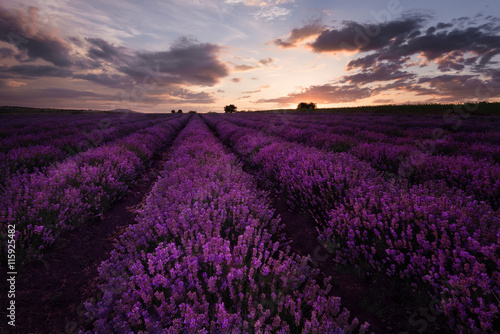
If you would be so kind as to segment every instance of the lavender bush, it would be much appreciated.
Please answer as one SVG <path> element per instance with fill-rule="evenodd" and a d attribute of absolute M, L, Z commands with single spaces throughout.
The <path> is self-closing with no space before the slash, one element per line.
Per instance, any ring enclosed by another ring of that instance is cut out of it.
<path fill-rule="evenodd" d="M 169 144 L 174 134 L 178 132 L 187 118 L 164 123 L 142 130 L 139 135 L 131 135 L 104 146 L 86 151 L 67 160 L 44 173 L 38 172 L 14 176 L 1 191 L 0 214 L 2 225 L 14 224 L 16 228 L 17 257 L 22 260 L 41 259 L 46 248 L 56 241 L 60 233 L 81 224 L 88 219 L 106 211 L 115 200 L 123 194 L 144 169 L 146 165 L 145 157 L 151 157 L 154 152 Z M 5 248 L 3 244 L 7 229 L 3 228 L 0 236 L 2 240 L 2 253 Z M 134 147 L 135 151 L 128 148 Z"/>

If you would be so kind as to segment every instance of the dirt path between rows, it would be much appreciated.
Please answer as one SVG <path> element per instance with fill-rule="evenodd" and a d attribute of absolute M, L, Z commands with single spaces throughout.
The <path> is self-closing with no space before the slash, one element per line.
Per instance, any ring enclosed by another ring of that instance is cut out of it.
<path fill-rule="evenodd" d="M 153 162 L 142 176 L 112 208 L 103 215 L 101 219 L 96 219 L 60 237 L 54 246 L 44 257 L 43 261 L 29 264 L 19 269 L 16 279 L 16 329 L 5 328 L 5 333 L 78 333 L 80 329 L 88 329 L 89 321 L 84 316 L 83 301 L 95 299 L 98 293 L 97 270 L 101 262 L 107 259 L 113 247 L 113 242 L 125 229 L 129 225 L 135 222 L 136 211 L 140 206 L 156 180 L 168 155 L 169 150 L 165 150 L 154 158 Z M 2 324 L 6 324 L 6 315 L 2 308 Z"/>
<path fill-rule="evenodd" d="M 431 308 L 425 309 L 431 302 L 431 298 L 421 293 L 417 294 L 411 291 L 410 283 L 390 279 L 383 273 L 375 273 L 371 276 L 367 276 L 352 266 L 342 266 L 333 264 L 333 251 L 324 247 L 318 240 L 317 224 L 311 215 L 306 212 L 290 210 L 285 198 L 274 190 L 273 186 L 259 176 L 259 172 L 245 163 L 244 170 L 255 178 L 260 189 L 268 192 L 272 206 L 284 224 L 287 237 L 291 242 L 292 251 L 302 256 L 309 256 L 313 259 L 309 263 L 311 267 L 320 269 L 320 278 L 332 277 L 330 295 L 340 297 L 342 305 L 350 311 L 352 317 L 358 318 L 360 324 L 366 322 L 370 323 L 370 330 L 378 334 L 388 334 L 399 333 L 403 334 L 418 333 L 452 333 L 446 329 L 443 315 L 437 316 L 433 313 Z"/>

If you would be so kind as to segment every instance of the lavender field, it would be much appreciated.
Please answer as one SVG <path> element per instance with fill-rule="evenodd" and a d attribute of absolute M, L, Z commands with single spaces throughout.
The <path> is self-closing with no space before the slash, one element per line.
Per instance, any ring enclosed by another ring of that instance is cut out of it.
<path fill-rule="evenodd" d="M 392 114 L 246 113 L 224 114 L 115 114 L 41 115 L 0 115 L 0 158 L 2 273 L 16 272 L 16 327 L 20 332 L 107 333 L 500 333 L 500 116 L 444 117 L 440 115 Z M 82 248 L 79 265 L 69 258 Z M 3 318 L 8 319 L 8 305 L 2 302 Z M 107 234 L 98 232 L 113 220 Z M 133 205 L 125 204 L 130 197 L 137 198 Z M 41 284 L 53 284 L 56 292 Z"/>

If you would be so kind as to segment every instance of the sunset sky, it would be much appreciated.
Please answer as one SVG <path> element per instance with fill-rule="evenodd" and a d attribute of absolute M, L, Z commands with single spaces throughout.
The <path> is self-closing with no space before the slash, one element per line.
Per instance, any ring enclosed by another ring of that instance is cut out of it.
<path fill-rule="evenodd" d="M 241 110 L 257 110 L 294 107 L 301 101 L 316 102 L 319 107 L 353 106 L 374 104 L 482 101 L 500 101 L 500 5 L 497 0 L 460 1 L 412 0 L 357 1 L 283 0 L 207 0 L 135 1 L 125 0 L 87 1 L 64 0 L 24 1 L 13 0 L 0 4 L 0 105 L 10 105 L 36 107 L 108 109 L 123 108 L 146 112 L 168 112 L 172 109 L 222 112 L 224 105 L 233 103 Z"/>

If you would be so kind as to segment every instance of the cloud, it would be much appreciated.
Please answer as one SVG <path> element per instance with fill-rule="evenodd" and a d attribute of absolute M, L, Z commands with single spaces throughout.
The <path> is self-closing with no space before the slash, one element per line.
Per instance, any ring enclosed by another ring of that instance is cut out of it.
<path fill-rule="evenodd" d="M 455 56 L 462 55 L 468 52 L 480 56 L 480 64 L 484 65 L 491 60 L 492 55 L 500 53 L 500 36 L 488 31 L 484 31 L 481 27 L 470 27 L 463 30 L 455 29 L 449 32 L 448 31 L 434 32 L 430 33 L 410 39 L 407 43 L 398 45 L 394 44 L 389 46 L 386 53 L 393 53 L 392 57 L 402 57 L 414 54 L 420 54 L 431 61 L 446 56 L 450 53 L 454 52 Z"/>
<path fill-rule="evenodd" d="M 88 51 L 88 56 L 93 59 L 101 59 L 111 61 L 117 59 L 115 58 L 122 59 L 125 55 L 125 48 L 120 48 L 113 45 L 102 39 L 98 38 L 86 38 L 86 40 L 92 45 Z"/>
<path fill-rule="evenodd" d="M 494 97 L 500 97 L 500 81 L 498 81 L 493 77 L 488 80 L 482 80 L 476 76 L 472 75 L 441 75 L 439 76 L 419 78 L 418 83 L 422 86 L 426 86 L 430 88 L 441 102 L 456 102 L 457 100 L 466 101 L 482 100 Z M 419 95 L 425 95 L 417 91 L 415 92 Z"/>
<path fill-rule="evenodd" d="M 441 22 L 437 24 L 436 28 L 438 29 L 442 29 L 449 28 L 453 27 L 453 24 L 449 23 L 445 23 Z"/>
<path fill-rule="evenodd" d="M 24 97 L 29 96 L 30 101 L 47 101 L 51 102 L 56 99 L 62 99 L 66 100 L 71 99 L 77 99 L 84 98 L 90 100 L 99 100 L 104 101 L 111 100 L 116 97 L 108 95 L 99 94 L 92 91 L 76 90 L 60 88 L 43 88 L 41 89 L 17 90 L 16 93 L 10 91 L 6 92 L 0 91 L 0 98 L 10 100 L 18 101 Z"/>
<path fill-rule="evenodd" d="M 17 65 L 9 68 L 4 68 L 0 69 L 0 71 L 19 75 L 25 77 L 69 77 L 73 74 L 70 70 L 52 66 L 46 65 Z"/>
<path fill-rule="evenodd" d="M 373 69 L 350 75 L 343 76 L 341 80 L 343 82 L 348 82 L 352 84 L 366 84 L 375 82 L 380 81 L 389 81 L 394 80 L 409 79 L 415 77 L 416 75 L 412 73 L 405 71 L 401 71 L 398 64 L 386 63 L 378 63 Z"/>
<path fill-rule="evenodd" d="M 217 58 L 221 48 L 220 46 L 209 43 L 202 43 L 184 36 L 174 43 L 168 51 L 144 52 L 131 50 L 127 48 L 114 45 L 102 39 L 96 38 L 89 38 L 85 39 L 91 44 L 87 54 L 91 59 L 106 61 L 117 70 L 127 75 L 137 83 L 141 83 L 146 80 L 153 79 L 155 83 L 161 86 L 176 84 L 185 84 L 207 86 L 211 86 L 219 82 L 221 78 L 229 75 L 229 68 Z M 89 80 L 103 84 L 110 83 L 118 87 L 117 76 L 112 77 L 101 75 L 100 77 L 88 76 Z"/>
<path fill-rule="evenodd" d="M 284 19 L 290 15 L 292 11 L 288 9 L 283 7 L 274 6 L 272 7 L 266 7 L 261 9 L 252 15 L 258 20 L 268 20 L 266 21 L 277 19 Z"/>
<path fill-rule="evenodd" d="M 379 49 L 387 46 L 393 43 L 400 43 L 407 38 L 410 33 L 421 27 L 422 22 L 422 18 L 415 17 L 386 22 L 379 24 L 360 24 L 353 21 L 346 21 L 341 29 L 332 28 L 323 30 L 314 42 L 310 43 L 310 46 L 314 52 L 328 52 L 351 51 L 365 52 Z"/>
<path fill-rule="evenodd" d="M 115 88 L 125 88 L 133 86 L 134 84 L 133 80 L 130 77 L 121 75 L 115 74 L 110 75 L 106 73 L 94 74 L 96 73 L 88 73 L 84 74 L 74 74 L 72 78 L 85 80 L 89 81 L 105 86 Z"/>
<path fill-rule="evenodd" d="M 315 85 L 301 91 L 288 94 L 287 96 L 269 99 L 262 99 L 257 102 L 264 103 L 273 103 L 285 104 L 298 103 L 304 101 L 313 101 L 316 103 L 322 103 L 326 104 L 331 103 L 339 103 L 352 102 L 372 96 L 372 90 L 368 88 L 363 88 L 356 85 L 346 85 L 326 84 L 324 85 Z"/>
<path fill-rule="evenodd" d="M 284 48 L 296 47 L 305 39 L 315 34 L 319 34 L 314 41 L 307 45 L 316 53 L 331 52 L 352 51 L 360 53 L 374 51 L 375 53 L 362 60 L 376 61 L 381 60 L 396 61 L 416 55 L 420 55 L 430 62 L 436 62 L 440 71 L 463 70 L 465 66 L 475 63 L 479 66 L 484 66 L 491 62 L 492 58 L 500 53 L 500 44 L 499 27 L 491 22 L 477 26 L 457 27 L 456 24 L 474 24 L 469 20 L 455 20 L 450 23 L 441 22 L 434 26 L 428 26 L 429 17 L 419 15 L 407 16 L 400 19 L 377 24 L 363 24 L 352 21 L 345 21 L 340 28 L 326 28 L 317 24 L 303 26 L 292 30 L 287 39 L 279 39 L 272 41 L 277 45 Z M 351 62 L 354 67 L 355 61 Z"/>
<path fill-rule="evenodd" d="M 364 57 L 360 57 L 356 59 L 350 61 L 347 66 L 347 70 L 351 70 L 357 68 L 365 70 L 372 67 L 377 64 L 379 55 L 377 54 L 372 54 Z"/>
<path fill-rule="evenodd" d="M 229 70 L 226 64 L 222 63 L 218 58 L 221 47 L 217 45 L 209 43 L 201 43 L 195 40 L 185 38 L 181 38 L 167 51 L 137 53 L 130 63 L 124 66 L 119 67 L 118 70 L 131 76 L 138 82 L 142 82 L 146 77 L 157 76 L 161 85 L 170 84 L 185 84 L 205 86 L 212 86 L 218 83 L 220 79 L 229 75 Z"/>
<path fill-rule="evenodd" d="M 285 39 L 280 38 L 273 41 L 274 44 L 280 47 L 284 48 L 288 48 L 295 47 L 301 42 L 310 37 L 317 35 L 321 33 L 325 30 L 325 27 L 317 22 L 315 22 L 304 26 L 300 28 L 294 28 L 290 33 Z"/>
<path fill-rule="evenodd" d="M 178 87 L 171 87 L 166 90 L 161 92 L 161 96 L 163 99 L 162 103 L 173 103 L 210 104 L 216 102 L 212 94 L 204 92 L 194 92 L 190 90 L 184 88 Z"/>
<path fill-rule="evenodd" d="M 10 81 L 7 81 L 6 85 L 12 88 L 17 88 L 22 87 L 27 85 L 26 83 L 18 81 L 12 80 L 8 80 Z"/>
<path fill-rule="evenodd" d="M 262 90 L 267 89 L 271 87 L 270 85 L 263 85 L 265 86 L 260 86 L 258 89 L 250 91 L 243 91 L 242 94 L 245 94 L 250 95 L 262 92 Z"/>
<path fill-rule="evenodd" d="M 382 104 L 388 104 L 393 102 L 393 100 L 391 99 L 377 99 L 373 100 L 373 103 Z"/>
<path fill-rule="evenodd" d="M 4 59 L 13 57 L 15 53 L 14 50 L 13 50 L 9 48 L 0 48 L 0 59 Z"/>
<path fill-rule="evenodd" d="M 265 1 L 259 0 L 225 0 L 225 3 L 230 4 L 243 4 L 247 6 L 254 6 L 263 7 L 274 6 L 278 5 L 291 4 L 295 2 L 295 0 L 269 0 Z"/>
<path fill-rule="evenodd" d="M 261 68 L 261 65 L 265 67 L 266 67 L 274 63 L 275 61 L 273 58 L 267 57 L 260 60 L 253 65 L 241 64 L 237 64 L 231 63 L 232 66 L 234 71 L 242 72 L 246 71 L 250 71 Z"/>
<path fill-rule="evenodd" d="M 245 94 L 253 94 L 261 92 L 260 88 L 259 90 L 249 91 L 245 91 L 241 93 Z"/>
<path fill-rule="evenodd" d="M 22 53 L 18 54 L 18 58 L 27 61 L 42 59 L 60 67 L 69 67 L 72 63 L 70 55 L 71 48 L 63 39 L 50 33 L 48 29 L 43 30 L 37 26 L 37 16 L 39 9 L 35 7 L 29 7 L 26 12 L 20 10 L 16 11 L 12 11 L 0 6 L 0 40 L 6 42 L 13 44 Z"/>
<path fill-rule="evenodd" d="M 242 79 L 243 78 L 233 78 L 230 80 L 234 83 L 240 83 Z"/>
<path fill-rule="evenodd" d="M 273 58 L 267 57 L 265 58 L 264 58 L 260 60 L 259 59 L 259 63 L 265 66 L 267 66 L 273 63 L 274 63 L 275 60 Z"/>
<path fill-rule="evenodd" d="M 240 71 L 241 72 L 246 71 L 250 71 L 259 68 L 259 66 L 252 65 L 248 65 L 243 64 L 239 65 L 233 65 L 233 69 L 236 71 Z"/>

